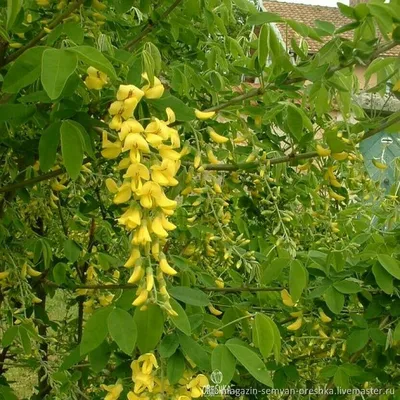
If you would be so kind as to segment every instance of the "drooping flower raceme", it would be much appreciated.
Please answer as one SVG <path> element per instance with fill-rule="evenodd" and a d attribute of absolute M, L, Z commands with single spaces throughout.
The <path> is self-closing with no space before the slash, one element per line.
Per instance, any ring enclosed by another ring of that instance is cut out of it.
<path fill-rule="evenodd" d="M 170 266 L 162 249 L 170 232 L 177 228 L 169 219 L 177 207 L 177 202 L 167 197 L 165 192 L 166 188 L 175 186 L 179 183 L 176 177 L 181 165 L 180 157 L 184 154 L 180 151 L 181 143 L 178 131 L 170 125 L 176 121 L 174 111 L 170 108 L 166 108 L 166 120 L 154 118 L 145 126 L 134 118 L 134 111 L 143 98 L 156 99 L 162 96 L 165 88 L 157 77 L 151 84 L 147 75 L 143 73 L 143 78 L 147 83 L 141 89 L 133 85 L 120 85 L 115 101 L 110 104 L 109 111 L 111 119 L 109 128 L 118 132 L 115 140 L 111 140 L 107 132 L 103 133 L 102 156 L 108 159 L 121 158 L 117 169 L 121 171 L 121 179 L 119 183 L 109 177 L 105 182 L 108 189 L 114 196 L 112 201 L 123 208 L 118 221 L 131 235 L 131 252 L 125 264 L 125 268 L 133 268 L 128 283 L 138 284 L 137 296 L 132 305 L 142 306 L 153 297 L 158 288 L 157 301 L 171 316 L 176 314 L 169 303 L 169 296 L 166 289 L 165 276 L 173 276 L 178 272 Z M 158 264 L 154 274 L 152 259 Z"/>

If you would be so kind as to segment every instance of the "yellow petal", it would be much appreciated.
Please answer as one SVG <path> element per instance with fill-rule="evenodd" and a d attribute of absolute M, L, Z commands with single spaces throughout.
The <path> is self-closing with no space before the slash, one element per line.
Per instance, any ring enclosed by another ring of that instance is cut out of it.
<path fill-rule="evenodd" d="M 200 111 L 196 109 L 195 112 L 196 117 L 201 120 L 206 120 L 211 118 L 215 115 L 215 111 L 205 112 Z"/>

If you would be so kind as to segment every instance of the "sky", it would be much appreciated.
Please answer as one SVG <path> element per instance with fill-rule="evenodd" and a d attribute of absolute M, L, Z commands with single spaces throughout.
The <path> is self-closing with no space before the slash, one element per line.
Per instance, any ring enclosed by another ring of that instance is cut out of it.
<path fill-rule="evenodd" d="M 348 4 L 348 0 L 285 0 L 285 2 L 300 3 L 305 4 L 320 5 L 327 6 L 336 7 L 337 2 L 339 1 L 345 4 Z M 282 0 L 278 0 L 280 1 Z"/>

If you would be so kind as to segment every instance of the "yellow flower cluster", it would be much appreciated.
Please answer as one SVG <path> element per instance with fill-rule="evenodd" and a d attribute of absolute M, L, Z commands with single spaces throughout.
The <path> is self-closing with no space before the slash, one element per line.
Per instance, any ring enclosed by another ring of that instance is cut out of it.
<path fill-rule="evenodd" d="M 185 371 L 182 378 L 179 381 L 179 387 L 172 386 L 167 379 L 161 379 L 156 376 L 158 367 L 157 360 L 153 353 L 147 353 L 142 355 L 131 363 L 133 388 L 127 395 L 127 400 L 148 400 L 161 393 L 168 396 L 167 398 L 173 400 L 190 400 L 194 398 L 199 398 L 203 396 L 203 388 L 210 384 L 206 376 L 202 374 L 195 376 L 189 371 Z M 108 392 L 104 400 L 118 400 L 123 390 L 122 384 L 118 381 L 113 385 L 101 385 L 102 389 Z"/>
<path fill-rule="evenodd" d="M 146 74 L 142 74 L 147 84 L 141 88 L 131 85 L 120 85 L 115 101 L 109 106 L 109 113 L 112 118 L 109 127 L 118 132 L 118 139 L 114 141 L 109 140 L 107 132 L 103 132 L 103 145 L 102 156 L 108 159 L 114 159 L 127 152 L 127 155 L 119 161 L 118 170 L 122 171 L 122 183 L 118 184 L 110 177 L 105 182 L 109 191 L 114 194 L 113 203 L 128 205 L 118 220 L 131 234 L 132 251 L 124 267 L 134 269 L 128 282 L 140 284 L 133 305 L 140 306 L 146 303 L 151 292 L 155 289 L 153 271 L 150 260 L 146 269 L 143 265 L 143 255 L 149 260 L 151 254 L 158 263 L 156 278 L 162 305 L 170 315 L 176 315 L 170 305 L 164 275 L 174 275 L 178 273 L 169 265 L 165 255 L 161 250 L 169 232 L 177 227 L 167 219 L 174 213 L 177 202 L 168 198 L 163 188 L 177 185 L 178 181 L 175 177 L 181 165 L 180 159 L 185 151 L 178 151 L 181 145 L 178 131 L 170 126 L 175 120 L 175 115 L 172 109 L 166 108 L 167 119 L 165 121 L 154 118 L 145 127 L 132 116 L 142 98 L 156 99 L 162 96 L 164 88 L 159 79 L 155 77 L 152 85 Z"/>
<path fill-rule="evenodd" d="M 104 73 L 91 66 L 87 69 L 87 74 L 88 74 L 85 80 L 85 84 L 89 90 L 90 89 L 101 90 L 108 82 L 108 76 Z"/>

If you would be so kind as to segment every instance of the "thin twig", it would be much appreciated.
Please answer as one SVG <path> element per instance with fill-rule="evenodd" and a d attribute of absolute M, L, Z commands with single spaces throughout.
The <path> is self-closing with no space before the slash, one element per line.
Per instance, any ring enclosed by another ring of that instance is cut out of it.
<path fill-rule="evenodd" d="M 149 20 L 147 24 L 143 30 L 132 40 L 125 45 L 123 49 L 130 50 L 136 45 L 146 36 L 155 29 L 158 25 L 154 23 Z M 164 21 L 167 17 L 183 0 L 175 0 L 175 2 L 160 16 L 159 21 Z"/>
<path fill-rule="evenodd" d="M 47 29 L 42 29 L 40 33 L 27 43 L 27 44 L 11 54 L 6 58 L 2 64 L 4 66 L 11 62 L 15 60 L 22 54 L 27 50 L 33 47 L 44 37 L 48 34 Z M 46 28 L 53 29 L 83 4 L 84 0 L 78 0 L 73 3 L 62 13 L 51 21 Z"/>

